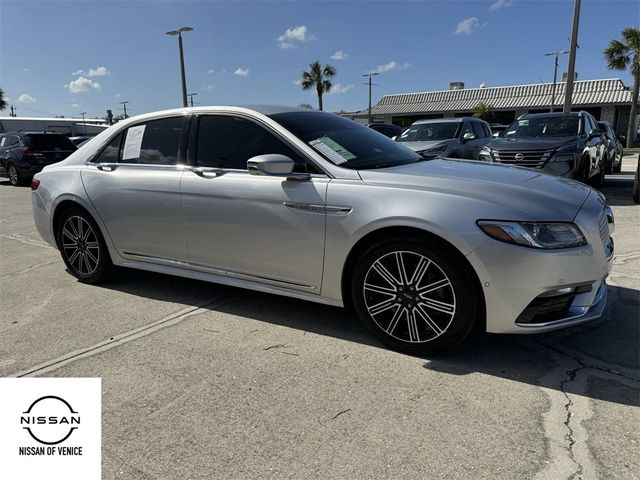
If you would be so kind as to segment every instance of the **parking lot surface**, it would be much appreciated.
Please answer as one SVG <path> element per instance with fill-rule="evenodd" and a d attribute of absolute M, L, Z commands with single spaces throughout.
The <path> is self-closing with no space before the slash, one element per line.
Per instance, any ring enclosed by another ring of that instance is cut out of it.
<path fill-rule="evenodd" d="M 103 390 L 102 425 L 103 479 L 311 478 L 456 478 L 623 479 L 640 478 L 639 382 L 640 306 L 640 207 L 631 202 L 631 181 L 636 157 L 627 156 L 622 174 L 608 177 L 603 190 L 616 215 L 616 255 L 609 283 L 609 301 L 603 319 L 583 326 L 538 336 L 481 335 L 448 354 L 426 360 L 389 351 L 368 334 L 353 316 L 341 309 L 185 279 L 122 269 L 105 285 L 86 286 L 67 273 L 58 252 L 40 240 L 32 221 L 30 190 L 0 182 L 0 376 L 101 377 Z"/>

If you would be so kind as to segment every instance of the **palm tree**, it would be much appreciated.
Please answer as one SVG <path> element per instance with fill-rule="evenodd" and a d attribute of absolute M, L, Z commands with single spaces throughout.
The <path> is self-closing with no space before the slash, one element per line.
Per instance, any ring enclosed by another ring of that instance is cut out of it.
<path fill-rule="evenodd" d="M 481 101 L 475 106 L 473 116 L 487 121 L 493 118 L 494 114 L 493 111 L 493 107 L 485 102 Z"/>
<path fill-rule="evenodd" d="M 629 69 L 633 77 L 633 84 L 631 106 L 627 132 L 627 148 L 631 147 L 633 142 L 634 134 L 633 128 L 635 123 L 637 108 L 640 85 L 640 28 L 634 27 L 628 27 L 621 32 L 622 40 L 611 40 L 608 47 L 604 51 L 604 55 L 609 69 L 616 70 L 624 70 Z"/>
<path fill-rule="evenodd" d="M 0 111 L 6 109 L 7 107 L 7 103 L 4 98 L 4 92 L 0 87 Z"/>
<path fill-rule="evenodd" d="M 336 73 L 336 68 L 328 64 L 323 67 L 318 60 L 309 65 L 309 71 L 303 71 L 301 78 L 301 86 L 303 90 L 308 90 L 314 87 L 316 88 L 318 99 L 319 110 L 323 111 L 323 105 L 322 98 L 323 94 L 329 92 L 332 87 L 331 79 Z"/>

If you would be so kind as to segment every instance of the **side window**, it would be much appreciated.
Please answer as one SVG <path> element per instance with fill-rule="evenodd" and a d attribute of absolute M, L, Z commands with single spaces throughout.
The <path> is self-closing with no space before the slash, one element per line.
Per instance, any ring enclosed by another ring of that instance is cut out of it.
<path fill-rule="evenodd" d="M 285 155 L 293 159 L 296 165 L 294 171 L 301 172 L 317 173 L 316 169 L 310 165 L 301 156 L 262 126 L 242 118 L 221 115 L 219 116 L 202 116 L 199 120 L 196 157 L 198 166 L 243 170 L 247 169 L 247 160 L 255 156 L 265 154 L 280 154 Z"/>
<path fill-rule="evenodd" d="M 484 138 L 485 134 L 483 129 L 482 126 L 484 125 L 479 122 L 472 122 L 473 130 L 477 138 Z"/>
<path fill-rule="evenodd" d="M 482 126 L 485 133 L 485 137 L 490 137 L 492 136 L 490 128 L 488 125 L 483 123 Z"/>
<path fill-rule="evenodd" d="M 174 117 L 150 121 L 146 123 L 130 127 L 125 133 L 120 159 L 120 163 L 126 163 L 160 165 L 177 165 L 181 137 L 185 121 L 185 117 Z"/>
<path fill-rule="evenodd" d="M 98 156 L 93 159 L 93 163 L 117 163 L 121 146 L 123 134 L 120 133 L 103 149 Z"/>
<path fill-rule="evenodd" d="M 0 138 L 0 147 L 5 147 L 7 142 L 7 137 L 3 136 L 1 137 Z"/>
<path fill-rule="evenodd" d="M 13 136 L 9 138 L 8 144 L 12 146 L 15 145 L 19 144 L 19 137 L 15 136 Z"/>
<path fill-rule="evenodd" d="M 471 125 L 470 122 L 464 122 L 463 126 L 460 133 L 460 137 L 464 136 L 465 133 L 474 133 Z"/>

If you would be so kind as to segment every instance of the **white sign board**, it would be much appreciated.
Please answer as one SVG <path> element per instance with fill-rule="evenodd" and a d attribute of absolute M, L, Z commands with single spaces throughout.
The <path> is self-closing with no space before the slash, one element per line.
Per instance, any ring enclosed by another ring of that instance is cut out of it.
<path fill-rule="evenodd" d="M 124 147 L 122 160 L 132 159 L 136 159 L 140 157 L 141 146 L 143 139 L 145 129 L 146 125 L 132 127 L 128 129 Z"/>

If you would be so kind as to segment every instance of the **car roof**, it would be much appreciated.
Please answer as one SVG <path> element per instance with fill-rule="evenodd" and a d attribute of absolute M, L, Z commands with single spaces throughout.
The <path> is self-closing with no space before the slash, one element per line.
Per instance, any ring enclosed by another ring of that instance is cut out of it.
<path fill-rule="evenodd" d="M 587 113 L 583 111 L 577 112 L 571 112 L 565 115 L 563 112 L 549 112 L 543 113 L 527 114 L 523 114 L 520 118 L 536 118 L 555 117 L 559 117 L 568 116 L 575 117 L 585 113 Z"/>
<path fill-rule="evenodd" d="M 460 123 L 464 121 L 475 121 L 484 123 L 488 123 L 483 120 L 479 118 L 475 117 L 453 117 L 449 118 L 424 119 L 415 121 L 412 125 L 424 124 L 433 123 Z"/>

